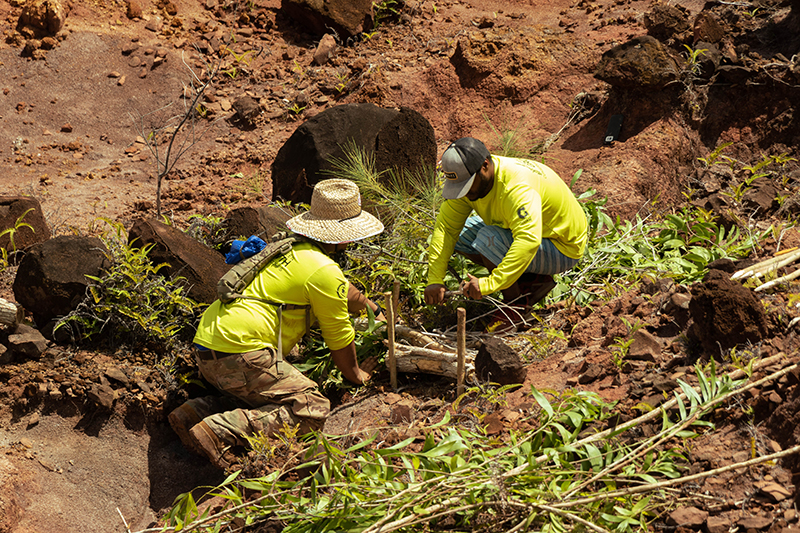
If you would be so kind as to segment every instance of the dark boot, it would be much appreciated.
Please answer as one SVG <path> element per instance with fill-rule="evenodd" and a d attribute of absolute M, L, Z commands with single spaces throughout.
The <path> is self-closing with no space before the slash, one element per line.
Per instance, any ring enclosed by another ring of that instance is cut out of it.
<path fill-rule="evenodd" d="M 171 412 L 167 418 L 172 428 L 179 437 L 185 447 L 199 455 L 204 455 L 203 451 L 197 447 L 196 442 L 190 435 L 191 428 L 202 421 L 202 417 L 194 408 L 191 402 L 186 402 Z"/>
<path fill-rule="evenodd" d="M 212 464 L 221 470 L 226 471 L 237 462 L 237 458 L 235 454 L 230 451 L 231 446 L 222 441 L 204 421 L 202 421 L 193 427 L 189 431 L 191 439 L 194 441 L 194 445 L 199 449 L 208 457 Z"/>
<path fill-rule="evenodd" d="M 521 276 L 518 281 L 521 294 L 526 297 L 526 306 L 529 308 L 542 301 L 556 285 L 552 276 L 544 274 L 532 274 L 526 273 Z"/>

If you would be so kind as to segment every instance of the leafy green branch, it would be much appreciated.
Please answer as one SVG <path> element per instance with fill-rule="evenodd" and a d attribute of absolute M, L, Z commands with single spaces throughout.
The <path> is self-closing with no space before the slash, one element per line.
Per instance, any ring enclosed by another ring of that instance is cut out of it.
<path fill-rule="evenodd" d="M 523 528 L 558 532 L 583 527 L 593 531 L 633 532 L 647 527 L 650 521 L 673 503 L 667 488 L 708 476 L 715 472 L 684 476 L 685 461 L 679 449 L 666 447 L 669 442 L 694 436 L 694 429 L 713 430 L 712 423 L 700 419 L 735 396 L 798 368 L 795 364 L 745 387 L 727 375 L 717 376 L 713 361 L 707 367 L 696 366 L 697 389 L 682 382 L 672 401 L 628 423 L 580 438 L 610 416 L 613 405 L 588 392 L 551 393 L 530 389 L 536 407 L 526 431 L 512 431 L 505 440 L 489 439 L 481 429 L 469 430 L 458 427 L 448 413 L 439 423 L 425 428 L 425 441 L 419 446 L 413 437 L 385 448 L 376 443 L 377 433 L 344 448 L 337 443 L 352 442 L 352 436 L 336 437 L 320 435 L 310 444 L 307 462 L 290 470 L 279 470 L 257 479 L 239 480 L 236 473 L 206 495 L 222 497 L 228 508 L 214 516 L 200 510 L 190 492 L 179 497 L 167 518 L 166 530 L 190 531 L 202 527 L 219 528 L 236 520 L 252 523 L 269 518 L 283 523 L 285 532 L 339 531 L 386 532 L 401 530 L 428 531 L 444 527 L 473 529 L 476 525 L 491 522 L 494 530 L 515 531 Z M 663 429 L 641 443 L 620 437 L 628 431 L 660 416 Z M 314 472 L 301 480 L 287 481 L 296 473 L 311 468 Z M 243 496 L 245 489 L 261 494 L 249 501 Z"/>

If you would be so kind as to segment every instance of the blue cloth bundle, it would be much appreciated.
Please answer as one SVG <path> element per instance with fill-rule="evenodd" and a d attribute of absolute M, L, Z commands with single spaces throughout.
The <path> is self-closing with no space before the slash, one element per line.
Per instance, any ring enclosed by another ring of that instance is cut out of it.
<path fill-rule="evenodd" d="M 234 240 L 230 250 L 225 256 L 225 260 L 226 264 L 234 264 L 263 250 L 266 246 L 266 242 L 254 235 L 252 235 L 246 240 Z"/>

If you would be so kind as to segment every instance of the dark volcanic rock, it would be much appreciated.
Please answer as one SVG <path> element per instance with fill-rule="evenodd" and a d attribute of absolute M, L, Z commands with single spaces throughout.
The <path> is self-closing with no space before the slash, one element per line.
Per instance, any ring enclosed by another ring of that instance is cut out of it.
<path fill-rule="evenodd" d="M 732 281 L 727 273 L 717 270 L 711 270 L 703 282 L 692 287 L 692 299 L 689 305 L 694 324 L 690 333 L 701 345 L 706 356 L 719 356 L 721 352 L 743 343 L 757 343 L 767 335 L 768 328 L 763 306 L 753 292 L 736 281 Z"/>

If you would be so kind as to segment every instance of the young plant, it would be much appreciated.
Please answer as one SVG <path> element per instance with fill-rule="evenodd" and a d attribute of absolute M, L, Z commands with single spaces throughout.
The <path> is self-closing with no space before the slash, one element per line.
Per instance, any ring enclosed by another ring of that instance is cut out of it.
<path fill-rule="evenodd" d="M 374 29 L 380 27 L 383 23 L 393 19 L 399 16 L 402 5 L 401 1 L 397 0 L 382 0 L 379 2 L 373 1 L 372 5 L 374 16 Z"/>
<path fill-rule="evenodd" d="M 166 264 L 153 265 L 147 256 L 153 245 L 138 248 L 126 242 L 123 224 L 105 220 L 116 233 L 102 235 L 102 239 L 108 250 L 106 256 L 113 266 L 102 276 L 86 276 L 93 282 L 88 286 L 87 296 L 77 308 L 59 321 L 55 329 L 65 328 L 72 333 L 73 342 L 80 344 L 84 342 L 105 341 L 112 345 L 123 344 L 141 345 L 152 342 L 168 349 L 181 340 L 189 340 L 194 322 L 202 306 L 185 296 L 181 278 L 169 280 L 158 273 Z"/>
<path fill-rule="evenodd" d="M 700 63 L 700 57 L 705 55 L 708 50 L 706 49 L 693 49 L 691 46 L 684 44 L 686 51 L 685 55 L 687 70 L 692 76 L 698 75 L 702 67 Z"/>
<path fill-rule="evenodd" d="M 13 226 L 0 232 L 0 239 L 7 235 L 9 243 L 7 248 L 0 248 L 0 271 L 5 270 L 9 264 L 9 251 L 11 255 L 15 255 L 17 251 L 15 237 L 18 231 L 22 228 L 27 228 L 31 230 L 31 232 L 35 233 L 34 227 L 22 220 L 31 212 L 35 209 L 29 208 L 17 218 Z"/>
<path fill-rule="evenodd" d="M 306 108 L 306 106 L 301 106 L 296 102 L 295 102 L 287 109 L 295 116 L 297 116 L 301 114 Z"/>
<path fill-rule="evenodd" d="M 155 162 L 156 170 L 156 204 L 157 218 L 162 216 L 161 194 L 162 184 L 165 177 L 170 174 L 179 160 L 211 129 L 211 124 L 201 128 L 199 121 L 208 114 L 201 103 L 204 92 L 212 85 L 220 66 L 207 66 L 205 80 L 184 62 L 190 76 L 189 84 L 184 84 L 184 93 L 179 104 L 181 108 L 174 114 L 169 111 L 175 102 L 170 103 L 159 109 L 144 113 L 138 112 L 136 118 L 131 112 L 129 115 L 139 136 L 143 139 Z"/>

